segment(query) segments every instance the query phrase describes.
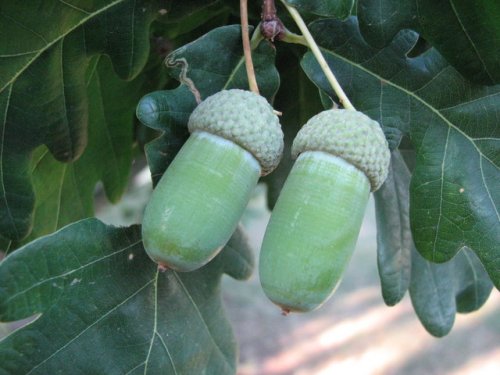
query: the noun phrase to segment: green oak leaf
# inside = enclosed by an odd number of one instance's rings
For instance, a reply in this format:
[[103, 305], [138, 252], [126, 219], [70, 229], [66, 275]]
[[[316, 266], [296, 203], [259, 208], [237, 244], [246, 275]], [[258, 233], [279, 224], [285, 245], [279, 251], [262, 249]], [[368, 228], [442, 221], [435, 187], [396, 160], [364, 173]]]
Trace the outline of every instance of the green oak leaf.
[[36, 199], [32, 232], [24, 240], [16, 245], [23, 244], [50, 233], [70, 223], [94, 215], [94, 194], [96, 182], [102, 181], [107, 196], [113, 203], [119, 200], [128, 181], [132, 156], [133, 126], [134, 115], [133, 108], [139, 98], [142, 82], [141, 78], [128, 82], [119, 79], [114, 72], [108, 58], [95, 58], [86, 80], [89, 100], [88, 143], [83, 155], [74, 163], [61, 163], [56, 160], [45, 146], [41, 146], [33, 152], [30, 169]]
[[[167, 66], [171, 67], [170, 74], [182, 83], [174, 90], [159, 91], [148, 94], [141, 99], [137, 107], [136, 113], [139, 120], [146, 126], [164, 132], [161, 136], [148, 144], [146, 149], [149, 165], [154, 183], [156, 183], [175, 156], [187, 137], [187, 124], [189, 116], [196, 106], [197, 102], [221, 90], [235, 88], [248, 89], [248, 84], [241, 41], [241, 29], [239, 25], [231, 25], [214, 29], [200, 38], [172, 52], [167, 58]], [[262, 41], [252, 53], [257, 81], [262, 95], [271, 100], [274, 96], [279, 86], [280, 78], [274, 65], [275, 51], [267, 41]], [[217, 59], [211, 58], [217, 55]]]
[[410, 28], [418, 32], [432, 45], [437, 48], [447, 61], [466, 77], [477, 83], [484, 84], [500, 84], [500, 14], [500, 2], [487, 0], [470, 1], [466, 0], [448, 1], [416, 0], [358, 0], [358, 13], [360, 21], [360, 29], [367, 42], [374, 46], [381, 48], [389, 44], [393, 37], [402, 29]]
[[191, 273], [161, 272], [146, 254], [142, 246], [139, 225], [121, 229], [105, 225], [96, 219], [86, 219], [70, 225], [49, 236], [39, 238], [5, 258], [0, 265], [0, 321], [12, 321], [34, 316], [34, 321], [9, 335], [0, 342], [0, 374], [47, 374], [64, 373], [101, 374], [156, 374], [165, 373], [188, 374], [234, 374], [236, 366], [236, 345], [230, 326], [224, 315], [220, 292], [220, 280], [223, 272], [239, 279], [247, 278], [251, 273], [253, 262], [244, 237], [236, 236], [214, 260], [200, 270]]
[[149, 52], [149, 26], [157, 16], [156, 1], [138, 0], [110, 0], [59, 2], [40, 0], [35, 3], [13, 0], [4, 0], [0, 6], [0, 107], [0, 233], [12, 239], [20, 240], [29, 233], [32, 225], [35, 200], [30, 173], [31, 154], [38, 146], [45, 145], [58, 161], [72, 161], [81, 156], [87, 144], [90, 100], [85, 79], [92, 56], [104, 54], [108, 55], [117, 74], [123, 79], [130, 80], [137, 76], [146, 63]]
[[380, 189], [374, 193], [376, 212], [377, 236], [377, 264], [382, 287], [382, 294], [384, 302], [391, 307], [401, 301], [409, 287], [411, 274], [411, 254], [414, 247], [409, 220], [409, 184], [411, 175], [399, 151], [392, 151], [390, 170], [387, 179]]
[[420, 321], [426, 330], [434, 336], [441, 337], [449, 333], [454, 323], [456, 312], [454, 285], [459, 277], [453, 273], [453, 266], [456, 258], [444, 264], [434, 264], [421, 257], [415, 249], [410, 229], [409, 210], [409, 190], [411, 174], [406, 165], [399, 151], [392, 152], [389, 176], [381, 188], [374, 194], [376, 210], [377, 236], [377, 260], [383, 298], [387, 305], [392, 306], [400, 302], [408, 289], [414, 309]]
[[[172, 77], [177, 79], [190, 88], [192, 92], [202, 100], [218, 91], [235, 88], [248, 89], [248, 83], [241, 40], [241, 27], [237, 25], [230, 25], [214, 29], [198, 39], [177, 49], [167, 56], [166, 63], [171, 69], [170, 73]], [[275, 50], [271, 44], [263, 40], [252, 52], [254, 66], [257, 82], [262, 96], [271, 101], [279, 87], [279, 75], [274, 65]]]
[[327, 17], [334, 17], [343, 19], [349, 16], [353, 10], [355, 4], [355, 0], [286, 0], [287, 3], [295, 7], [300, 11], [314, 14]]
[[428, 332], [437, 337], [442, 337], [449, 333], [454, 324], [456, 312], [456, 306], [455, 295], [453, 287], [453, 266], [451, 262], [439, 264], [432, 263], [422, 258], [417, 251], [412, 251], [411, 258], [411, 280], [409, 288], [410, 295], [413, 307], [419, 319]]
[[475, 254], [470, 249], [465, 248], [453, 259], [455, 270], [454, 269], [455, 281], [455, 291], [457, 312], [464, 313], [472, 312], [478, 310], [487, 300], [492, 290], [493, 286], [489, 278], [482, 265]]
[[190, 115], [196, 106], [196, 101], [190, 90], [185, 85], [181, 85], [177, 88], [172, 90], [156, 91], [146, 95], [138, 102], [136, 114], [141, 123], [152, 129], [158, 130], [163, 132], [161, 136], [145, 145], [145, 150], [154, 186], [158, 182], [166, 168], [173, 160], [175, 156], [189, 136], [187, 128], [187, 123]]
[[[467, 249], [463, 249], [447, 263], [439, 264], [432, 263], [422, 258], [415, 249], [410, 229], [409, 208], [410, 173], [407, 161], [412, 156], [403, 158], [399, 151], [393, 151], [389, 176], [384, 184], [375, 194], [377, 229], [377, 249], [379, 273], [384, 301], [389, 305], [394, 305], [402, 299], [408, 288], [414, 308], [420, 320], [429, 333], [439, 337], [446, 335], [452, 328], [456, 312], [468, 312], [477, 310], [484, 304], [489, 296], [493, 286], [487, 274], [474, 253]], [[405, 157], [412, 153], [404, 150]]]
[[[496, 287], [500, 289], [500, 172], [500, 86], [479, 86], [466, 81], [434, 48], [415, 58], [406, 56], [418, 40], [418, 34], [408, 31], [399, 33], [389, 45], [381, 50], [370, 47], [361, 37], [356, 18], [352, 17], [345, 22], [334, 20], [321, 20], [310, 25], [312, 32], [323, 49], [326, 59], [356, 107], [381, 123], [386, 134], [408, 136], [416, 153], [416, 160], [410, 188], [410, 214], [413, 237], [417, 249], [425, 258], [435, 262], [444, 262], [450, 259], [463, 247], [468, 247], [476, 253]], [[312, 54], [307, 52], [301, 64], [311, 80], [332, 97], [333, 93]]]

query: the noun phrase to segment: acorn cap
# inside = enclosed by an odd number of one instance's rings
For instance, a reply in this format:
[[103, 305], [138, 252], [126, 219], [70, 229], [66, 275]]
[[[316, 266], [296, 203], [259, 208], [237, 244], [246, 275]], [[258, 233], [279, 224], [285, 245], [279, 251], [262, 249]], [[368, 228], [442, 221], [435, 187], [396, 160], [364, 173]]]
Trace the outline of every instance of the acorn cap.
[[313, 117], [301, 128], [294, 140], [292, 147], [292, 155], [295, 159], [300, 153], [307, 151], [321, 151], [329, 153], [345, 160], [365, 173], [370, 182], [372, 192], [377, 190], [383, 183], [387, 177], [390, 160], [390, 153], [387, 141], [379, 124], [361, 112], [349, 110], [333, 109], [324, 111]]
[[274, 113], [272, 107], [265, 98], [252, 92], [238, 89], [221, 91], [207, 98], [195, 108], [189, 119], [188, 128], [190, 132], [203, 131], [211, 133], [232, 141], [251, 153], [259, 162], [262, 168], [261, 175], [266, 175], [276, 168], [281, 158], [284, 146], [283, 135], [278, 118]]

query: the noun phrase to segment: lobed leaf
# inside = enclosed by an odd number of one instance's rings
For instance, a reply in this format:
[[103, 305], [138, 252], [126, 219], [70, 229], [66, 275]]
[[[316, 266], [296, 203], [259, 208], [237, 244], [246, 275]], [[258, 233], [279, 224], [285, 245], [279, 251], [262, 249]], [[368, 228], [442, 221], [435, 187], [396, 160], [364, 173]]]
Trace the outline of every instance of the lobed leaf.
[[[106, 58], [97, 58], [91, 73], [87, 78], [87, 87], [89, 99], [88, 144], [82, 156], [74, 163], [61, 163], [56, 160], [45, 146], [41, 146], [33, 152], [30, 167], [30, 173], [36, 198], [32, 232], [22, 241], [18, 242], [17, 246], [31, 241], [39, 237], [53, 232], [70, 223], [93, 215], [93, 200], [96, 183], [101, 180], [109, 199], [115, 202], [121, 197], [129, 176], [132, 154], [133, 128], [133, 108], [138, 99], [140, 88], [143, 82], [141, 78], [128, 82], [118, 79], [114, 73], [111, 65]], [[129, 94], [117, 97], [117, 92], [125, 92]]]
[[[219, 91], [233, 88], [248, 89], [248, 83], [244, 61], [244, 56], [241, 44], [241, 27], [237, 25], [230, 25], [214, 29], [198, 39], [173, 51], [167, 58], [166, 63], [171, 69], [170, 73], [172, 77], [187, 85], [194, 94], [201, 100]], [[252, 55], [257, 81], [261, 94], [269, 100], [273, 98], [279, 86], [279, 75], [274, 65], [275, 50], [270, 43], [263, 41], [252, 51]]]
[[220, 293], [220, 278], [225, 272], [238, 279], [249, 277], [253, 264], [250, 250], [241, 234], [237, 234], [214, 260], [198, 271], [190, 273], [159, 272], [155, 264], [147, 256], [142, 246], [139, 227], [117, 228], [105, 225], [95, 219], [86, 219], [70, 225], [51, 235], [37, 239], [9, 256], [0, 263], [0, 321], [13, 321], [37, 315], [34, 321], [0, 341], [0, 374], [41, 374], [58, 373], [87, 374], [202, 373], [235, 374], [236, 358], [235, 341], [223, 311]]
[[415, 0], [358, 0], [358, 15], [360, 19], [360, 28], [363, 35], [372, 46], [381, 48], [389, 44], [393, 37], [402, 29], [410, 28], [418, 32], [444, 56], [446, 60], [468, 79], [480, 84], [500, 84], [500, 71], [498, 67], [500, 63], [500, 3], [488, 0], [470, 1], [465, 0], [451, 1]]
[[[427, 331], [438, 337], [445, 335], [451, 330], [456, 312], [469, 312], [479, 309], [486, 301], [492, 289], [492, 284], [487, 274], [474, 253], [467, 249], [462, 249], [456, 256], [446, 263], [439, 265], [430, 262], [422, 258], [414, 248], [409, 222], [409, 202], [410, 172], [407, 166], [412, 157], [403, 159], [399, 151], [394, 151], [391, 160], [391, 170], [387, 180], [375, 195], [377, 226], [377, 248], [379, 272], [384, 300], [389, 305], [394, 305], [400, 301], [408, 288], [415, 311]], [[407, 156], [413, 153], [405, 150], [403, 154]]]
[[110, 57], [115, 72], [123, 79], [132, 79], [137, 76], [147, 61], [149, 50], [149, 26], [157, 15], [155, 2], [143, 0], [102, 0], [90, 2], [83, 1], [54, 3], [46, 0], [38, 0], [34, 3], [6, 0], [0, 6], [0, 129], [0, 234], [19, 241], [31, 231], [35, 201], [30, 172], [31, 153], [39, 146], [45, 145], [57, 161], [74, 161], [82, 155], [88, 140], [88, 125], [92, 98], [87, 90], [86, 74], [93, 56], [105, 54]]
[[166, 168], [173, 160], [175, 156], [189, 136], [187, 125], [188, 120], [191, 113], [197, 105], [194, 97], [191, 91], [185, 85], [181, 85], [173, 90], [158, 91], [145, 95], [139, 102], [137, 106], [136, 114], [141, 123], [153, 129], [163, 131], [161, 136], [146, 144], [145, 150], [154, 186], [158, 182]]

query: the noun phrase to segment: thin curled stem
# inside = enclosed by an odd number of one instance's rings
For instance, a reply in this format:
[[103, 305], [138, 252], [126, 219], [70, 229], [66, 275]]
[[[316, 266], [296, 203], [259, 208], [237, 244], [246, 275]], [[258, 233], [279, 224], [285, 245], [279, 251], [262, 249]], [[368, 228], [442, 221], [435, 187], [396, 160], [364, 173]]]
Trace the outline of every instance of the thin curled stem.
[[346, 109], [351, 110], [356, 110], [346, 95], [338, 81], [328, 65], [322, 53], [298, 11], [293, 7], [287, 4], [286, 0], [281, 0], [281, 1], [291, 15], [304, 37], [311, 51], [314, 55], [326, 77], [340, 101], [341, 105]]

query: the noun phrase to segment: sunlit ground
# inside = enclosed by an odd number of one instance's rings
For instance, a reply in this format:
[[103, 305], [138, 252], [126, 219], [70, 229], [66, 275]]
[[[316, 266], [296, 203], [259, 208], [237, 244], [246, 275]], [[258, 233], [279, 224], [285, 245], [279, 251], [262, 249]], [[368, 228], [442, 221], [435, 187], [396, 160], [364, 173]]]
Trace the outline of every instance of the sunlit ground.
[[[341, 285], [332, 298], [320, 309], [308, 314], [291, 314], [285, 317], [280, 314], [280, 310], [267, 299], [261, 290], [257, 271], [249, 282], [242, 283], [226, 278], [224, 284], [226, 306], [240, 346], [240, 358], [239, 375], [286, 375], [383, 374], [496, 375], [500, 374], [500, 293], [494, 290], [489, 300], [479, 311], [466, 315], [458, 315], [451, 333], [440, 340], [428, 334], [418, 321], [408, 296], [396, 307], [387, 307], [382, 300], [376, 266], [376, 231], [372, 201], [369, 206], [356, 251]], [[249, 213], [244, 220], [255, 249], [259, 247], [269, 214], [262, 210], [264, 202], [262, 196], [252, 201]]]

